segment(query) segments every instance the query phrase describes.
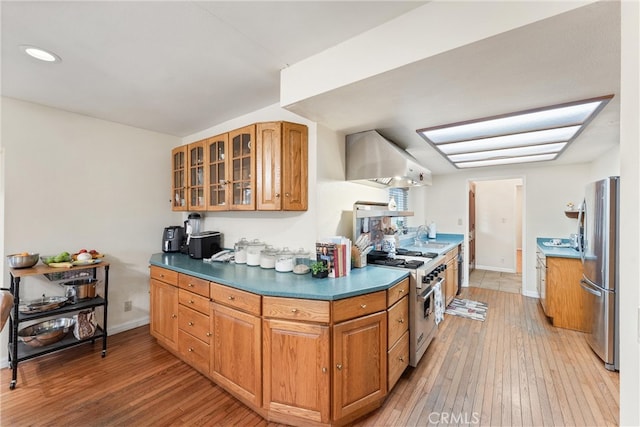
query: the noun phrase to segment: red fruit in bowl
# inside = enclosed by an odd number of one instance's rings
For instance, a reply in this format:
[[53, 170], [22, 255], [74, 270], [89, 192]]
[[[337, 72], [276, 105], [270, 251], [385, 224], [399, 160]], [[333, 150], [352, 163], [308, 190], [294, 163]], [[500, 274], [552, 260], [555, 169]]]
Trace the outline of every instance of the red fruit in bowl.
[[95, 254], [99, 253], [95, 250], [93, 249], [88, 252], [91, 254]]
[[85, 253], [88, 251], [86, 249], [82, 249], [77, 253]]

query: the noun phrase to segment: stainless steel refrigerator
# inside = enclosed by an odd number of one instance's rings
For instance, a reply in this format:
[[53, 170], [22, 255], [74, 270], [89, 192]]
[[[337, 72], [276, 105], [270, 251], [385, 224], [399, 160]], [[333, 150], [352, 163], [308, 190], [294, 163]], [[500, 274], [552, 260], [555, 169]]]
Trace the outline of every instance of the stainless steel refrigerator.
[[605, 367], [610, 370], [619, 370], [619, 339], [618, 242], [619, 177], [610, 177], [587, 185], [584, 200], [578, 220], [580, 241], [579, 248], [583, 265], [583, 277], [581, 281], [581, 287], [588, 295], [585, 311], [590, 329], [587, 335], [587, 341], [593, 350], [605, 363]]

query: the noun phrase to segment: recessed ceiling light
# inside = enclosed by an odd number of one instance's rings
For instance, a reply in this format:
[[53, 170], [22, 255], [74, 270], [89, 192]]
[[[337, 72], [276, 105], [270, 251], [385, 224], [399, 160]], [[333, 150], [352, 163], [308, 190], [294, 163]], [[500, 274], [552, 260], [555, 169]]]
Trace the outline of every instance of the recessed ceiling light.
[[61, 58], [57, 55], [49, 51], [34, 46], [26, 45], [21, 45], [20, 48], [22, 50], [28, 55], [36, 59], [47, 62], [60, 62]]
[[601, 97], [503, 115], [417, 130], [419, 134], [457, 168], [464, 168], [506, 164], [553, 160], [561, 154], [569, 143], [573, 141], [593, 118], [600, 112], [614, 95], [609, 95]]

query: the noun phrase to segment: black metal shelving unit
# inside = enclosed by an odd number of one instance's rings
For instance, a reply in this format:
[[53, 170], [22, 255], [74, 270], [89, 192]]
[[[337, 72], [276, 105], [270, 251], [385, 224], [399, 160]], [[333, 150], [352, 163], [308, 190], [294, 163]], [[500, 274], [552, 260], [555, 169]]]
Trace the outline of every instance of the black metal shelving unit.
[[[14, 298], [14, 305], [9, 320], [9, 360], [12, 371], [12, 378], [9, 389], [15, 389], [17, 382], [18, 364], [23, 361], [90, 342], [94, 344], [97, 339], [102, 339], [102, 357], [106, 357], [107, 343], [107, 321], [109, 270], [109, 264], [105, 262], [83, 266], [78, 266], [63, 270], [42, 265], [26, 269], [9, 269], [11, 281], [9, 290]], [[104, 295], [86, 299], [80, 300], [73, 304], [69, 303], [58, 308], [51, 310], [35, 313], [23, 313], [19, 312], [20, 300], [20, 286], [21, 278], [37, 275], [43, 275], [52, 281], [63, 280], [70, 280], [89, 277], [96, 279], [98, 269], [104, 269]], [[98, 325], [93, 336], [78, 341], [71, 331], [64, 339], [50, 345], [39, 347], [32, 347], [25, 344], [18, 339], [19, 324], [26, 322], [48, 318], [56, 318], [63, 314], [79, 312], [83, 310], [94, 310], [99, 307], [103, 307], [103, 314], [102, 325]]]

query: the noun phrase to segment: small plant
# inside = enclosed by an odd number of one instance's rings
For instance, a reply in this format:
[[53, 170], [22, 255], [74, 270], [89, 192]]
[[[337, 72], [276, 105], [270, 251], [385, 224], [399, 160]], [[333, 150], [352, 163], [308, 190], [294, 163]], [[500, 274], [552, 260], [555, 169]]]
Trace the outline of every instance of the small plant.
[[315, 261], [317, 262], [313, 262], [310, 266], [310, 268], [313, 274], [316, 275], [323, 272], [327, 272], [328, 271], [327, 266], [326, 264], [320, 261]]

